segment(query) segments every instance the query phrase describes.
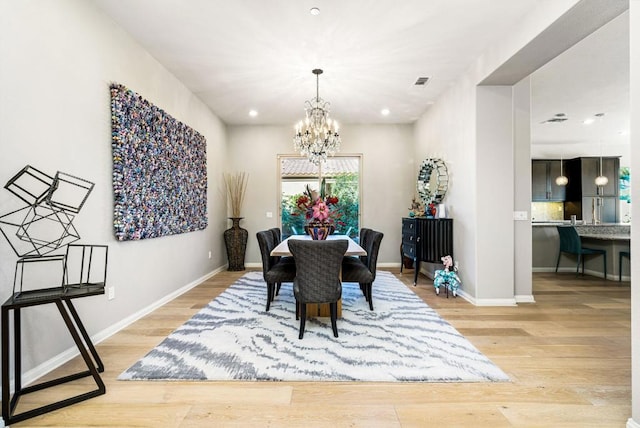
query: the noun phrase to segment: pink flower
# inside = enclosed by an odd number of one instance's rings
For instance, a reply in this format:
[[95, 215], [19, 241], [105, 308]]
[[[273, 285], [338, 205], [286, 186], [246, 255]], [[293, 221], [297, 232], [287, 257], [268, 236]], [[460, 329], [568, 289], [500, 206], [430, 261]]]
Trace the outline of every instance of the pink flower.
[[318, 200], [316, 204], [313, 207], [313, 218], [318, 219], [316, 220], [322, 221], [326, 220], [329, 216], [329, 209], [325, 203], [320, 200]]

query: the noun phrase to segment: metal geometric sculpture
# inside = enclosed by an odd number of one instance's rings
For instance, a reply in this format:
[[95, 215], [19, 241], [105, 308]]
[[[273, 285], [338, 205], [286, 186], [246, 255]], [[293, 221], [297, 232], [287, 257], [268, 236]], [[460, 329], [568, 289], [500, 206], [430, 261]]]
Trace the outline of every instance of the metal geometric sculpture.
[[[14, 276], [13, 299], [39, 299], [47, 296], [64, 294], [73, 288], [97, 289], [104, 288], [106, 281], [107, 257], [108, 247], [104, 245], [86, 245], [72, 244], [81, 238], [73, 224], [73, 220], [85, 203], [94, 186], [92, 182], [61, 172], [51, 176], [31, 166], [27, 165], [9, 180], [4, 187], [23, 202], [24, 206], [6, 214], [0, 216], [0, 231], [18, 257]], [[52, 274], [55, 279], [51, 281]]]
[[79, 235], [72, 223], [75, 216], [82, 208], [94, 186], [91, 182], [58, 171], [55, 176], [51, 176], [33, 167], [27, 165], [9, 180], [4, 187], [24, 202], [25, 206], [0, 217], [0, 231], [7, 240], [18, 257], [41, 256], [48, 254], [80, 239]]

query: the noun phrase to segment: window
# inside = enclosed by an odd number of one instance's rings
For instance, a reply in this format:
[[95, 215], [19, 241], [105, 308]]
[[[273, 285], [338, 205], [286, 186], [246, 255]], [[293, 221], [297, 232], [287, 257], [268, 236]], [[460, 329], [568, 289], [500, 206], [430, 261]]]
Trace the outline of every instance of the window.
[[338, 205], [342, 214], [336, 228], [336, 233], [345, 234], [354, 239], [359, 238], [360, 210], [360, 181], [361, 155], [340, 155], [329, 158], [326, 162], [318, 166], [310, 162], [305, 157], [282, 155], [278, 156], [280, 180], [280, 221], [283, 238], [296, 234], [304, 234], [305, 217], [299, 213], [296, 203], [297, 197], [303, 193], [308, 185], [311, 190], [319, 191], [324, 178], [326, 195], [337, 196], [339, 200]]

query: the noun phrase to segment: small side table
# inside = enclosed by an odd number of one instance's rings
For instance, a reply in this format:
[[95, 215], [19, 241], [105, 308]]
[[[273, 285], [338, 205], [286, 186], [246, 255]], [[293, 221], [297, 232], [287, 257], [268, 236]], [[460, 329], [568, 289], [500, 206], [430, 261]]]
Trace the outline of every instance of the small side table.
[[[75, 288], [55, 288], [16, 293], [1, 306], [2, 376], [2, 414], [5, 424], [12, 424], [62, 408], [106, 393], [106, 388], [98, 372], [104, 372], [104, 366], [72, 303], [72, 299], [104, 294], [104, 286], [91, 286]], [[21, 308], [55, 303], [87, 367], [87, 370], [48, 381], [22, 388], [21, 357]], [[97, 389], [14, 415], [16, 407], [21, 396], [89, 376], [94, 378]], [[10, 341], [9, 316], [11, 310], [13, 313], [14, 394], [12, 398], [10, 392]]]

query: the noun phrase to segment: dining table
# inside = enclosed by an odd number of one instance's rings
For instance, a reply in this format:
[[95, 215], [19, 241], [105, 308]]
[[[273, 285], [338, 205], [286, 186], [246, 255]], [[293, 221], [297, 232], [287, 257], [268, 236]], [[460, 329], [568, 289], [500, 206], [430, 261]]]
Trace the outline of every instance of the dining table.
[[[327, 236], [327, 240], [344, 239], [348, 241], [348, 247], [345, 256], [367, 256], [367, 251], [352, 239], [346, 235], [335, 234]], [[271, 251], [270, 255], [283, 257], [292, 255], [289, 249], [288, 242], [293, 239], [298, 239], [311, 240], [312, 238], [308, 235], [291, 235], [291, 236], [282, 241]], [[317, 316], [320, 317], [329, 317], [330, 313], [329, 304], [307, 304], [307, 317]], [[337, 316], [341, 318], [342, 312], [342, 304], [341, 299], [337, 303]]]
[[[348, 240], [348, 247], [345, 256], [366, 256], [367, 254], [365, 250], [357, 243], [352, 239], [346, 235], [333, 234], [327, 237], [328, 240], [339, 239], [343, 239]], [[298, 239], [311, 240], [310, 235], [292, 235], [279, 243], [270, 253], [271, 256], [292, 256], [287, 242], [292, 239]]]

